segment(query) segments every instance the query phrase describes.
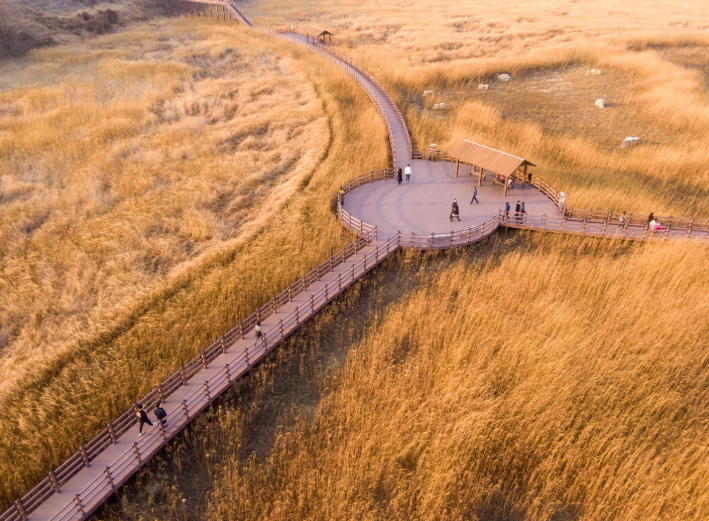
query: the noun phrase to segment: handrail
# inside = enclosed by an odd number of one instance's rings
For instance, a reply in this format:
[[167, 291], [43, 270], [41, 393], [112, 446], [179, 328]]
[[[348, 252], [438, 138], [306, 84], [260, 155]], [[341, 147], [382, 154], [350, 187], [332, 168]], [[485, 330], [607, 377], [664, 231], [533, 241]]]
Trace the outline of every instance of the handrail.
[[[367, 227], [362, 235], [294, 282], [253, 313], [242, 320], [233, 328], [214, 342], [138, 401], [147, 409], [153, 408], [160, 400], [168, 397], [181, 387], [203, 367], [205, 367], [253, 330], [257, 321], [261, 321], [275, 313], [278, 308], [307, 289], [336, 267], [376, 240], [376, 228]], [[60, 465], [5, 512], [0, 515], [0, 521], [10, 521], [21, 520], [68, 481], [109, 446], [115, 443], [118, 438], [136, 424], [135, 409], [131, 408], [126, 411]]]
[[572, 217], [566, 214], [559, 216], [537, 215], [511, 212], [501, 215], [500, 226], [515, 228], [537, 230], [589, 236], [602, 237], [639, 241], [650, 241], [655, 242], [676, 240], [709, 242], [709, 226], [694, 226], [690, 223], [680, 224], [676, 221], [665, 221], [660, 217], [656, 217], [656, 225], [654, 229], [647, 221], [637, 220], [633, 222], [627, 220], [623, 222], [607, 218], [603, 219], [584, 217]]

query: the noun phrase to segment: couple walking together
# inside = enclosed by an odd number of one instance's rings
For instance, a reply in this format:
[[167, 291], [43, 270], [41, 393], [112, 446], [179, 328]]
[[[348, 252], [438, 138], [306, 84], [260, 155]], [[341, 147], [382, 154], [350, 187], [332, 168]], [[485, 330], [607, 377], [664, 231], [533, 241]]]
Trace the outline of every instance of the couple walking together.
[[[405, 181], [407, 183], [409, 183], [411, 175], [412, 175], [412, 170], [410, 164], [407, 164], [406, 168], [404, 169]], [[398, 184], [401, 184], [402, 180], [402, 169], [400, 166], [397, 171], [397, 180]]]

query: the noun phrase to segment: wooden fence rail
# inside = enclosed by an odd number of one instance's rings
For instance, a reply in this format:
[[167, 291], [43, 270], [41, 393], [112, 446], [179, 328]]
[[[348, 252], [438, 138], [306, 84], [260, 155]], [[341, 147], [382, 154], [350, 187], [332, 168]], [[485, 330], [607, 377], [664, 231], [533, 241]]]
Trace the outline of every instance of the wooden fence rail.
[[[622, 223], [618, 220], [577, 217], [566, 215], [557, 216], [518, 214], [511, 212], [506, 216], [503, 211], [500, 216], [500, 226], [580, 235], [639, 241], [655, 242], [668, 241], [694, 241], [709, 242], [709, 227], [696, 227], [684, 221], [681, 225], [676, 221], [672, 224], [662, 225], [659, 229], [651, 227], [646, 220], [628, 221]], [[664, 217], [656, 217], [658, 223], [667, 223], [669, 219], [663, 221]]]
[[[192, 359], [186, 363], [177, 371], [139, 400], [146, 409], [152, 409], [160, 400], [168, 397], [185, 384], [196, 374], [211, 363], [239, 340], [252, 331], [257, 321], [262, 321], [272, 315], [280, 307], [307, 289], [346, 260], [355, 255], [376, 239], [376, 229], [368, 229], [359, 237], [297, 280], [231, 329]], [[62, 486], [90, 463], [108, 447], [116, 443], [117, 439], [137, 423], [134, 406], [126, 411], [55, 469], [43, 480], [20, 499], [9, 509], [0, 516], [0, 521], [22, 520], [47, 498], [61, 490]], [[399, 247], [392, 243], [390, 238], [386, 244], [392, 248]]]

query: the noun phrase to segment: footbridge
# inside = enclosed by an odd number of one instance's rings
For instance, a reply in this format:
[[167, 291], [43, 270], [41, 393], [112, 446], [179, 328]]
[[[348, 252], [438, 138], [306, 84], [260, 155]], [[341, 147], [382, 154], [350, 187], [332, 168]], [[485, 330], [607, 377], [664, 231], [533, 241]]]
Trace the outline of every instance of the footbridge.
[[[433, 155], [414, 149], [402, 114], [384, 87], [362, 67], [329, 46], [309, 42], [306, 34], [256, 25], [232, 0], [208, 1], [157, 0], [172, 14], [211, 15], [225, 21], [236, 20], [250, 29], [281, 38], [312, 51], [345, 70], [369, 95], [387, 126], [394, 167], [360, 175], [343, 185], [336, 210], [342, 223], [358, 237], [354, 241], [289, 286], [201, 352], [107, 426], [0, 516], [0, 521], [83, 521], [199, 414], [294, 331], [363, 276], [400, 248], [441, 249], [464, 246], [483, 240], [503, 227], [629, 240], [654, 241], [689, 240], [709, 242], [709, 220], [656, 217], [663, 228], [651, 227], [646, 216], [565, 208], [560, 193], [539, 177], [533, 177], [530, 184], [503, 194], [492, 182], [478, 186], [478, 203], [471, 203], [473, 170], [461, 172], [444, 151]], [[138, 403], [150, 411], [161, 400], [168, 414], [166, 426], [157, 422], [140, 436], [136, 416]], [[411, 182], [398, 184], [396, 169], [411, 165], [413, 172]], [[518, 199], [526, 202], [526, 212], [505, 211], [505, 203]], [[460, 220], [450, 220], [450, 201], [459, 199]], [[264, 334], [256, 336], [255, 325], [260, 322]]]

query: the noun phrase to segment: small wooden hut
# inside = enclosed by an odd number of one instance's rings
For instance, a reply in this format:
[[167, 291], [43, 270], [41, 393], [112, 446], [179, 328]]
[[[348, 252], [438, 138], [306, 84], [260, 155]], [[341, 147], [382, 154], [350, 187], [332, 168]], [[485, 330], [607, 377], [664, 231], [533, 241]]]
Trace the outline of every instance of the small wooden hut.
[[332, 42], [333, 33], [330, 32], [325, 29], [312, 25], [308, 25], [303, 28], [301, 32], [305, 35], [308, 42], [312, 39], [313, 43], [317, 42], [331, 44]]

